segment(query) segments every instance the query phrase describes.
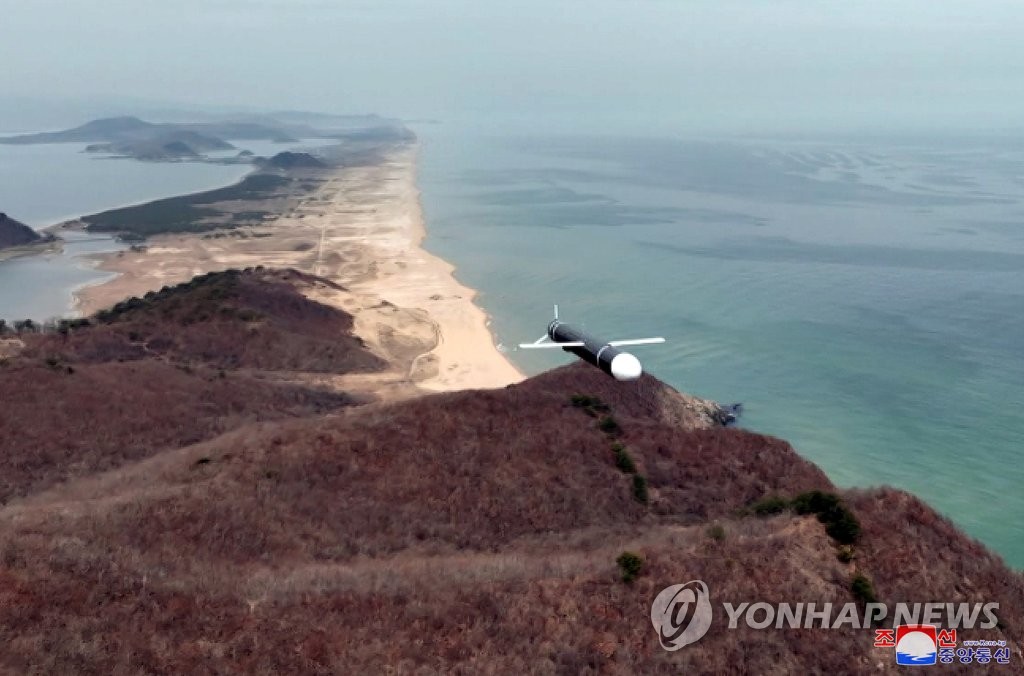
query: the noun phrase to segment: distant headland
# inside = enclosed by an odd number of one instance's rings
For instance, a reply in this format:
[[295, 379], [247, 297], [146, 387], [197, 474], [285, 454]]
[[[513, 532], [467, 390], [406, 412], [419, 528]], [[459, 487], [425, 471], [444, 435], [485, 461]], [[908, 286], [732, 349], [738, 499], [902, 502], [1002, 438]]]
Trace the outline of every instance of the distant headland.
[[[26, 134], [0, 138], [0, 145], [83, 144], [83, 152], [149, 162], [201, 162], [253, 166], [253, 172], [236, 184], [199, 193], [182, 195], [87, 215], [60, 225], [60, 229], [83, 229], [96, 233], [111, 233], [126, 241], [140, 241], [155, 234], [204, 232], [219, 229], [235, 230], [242, 225], [260, 225], [278, 205], [270, 203], [297, 192], [309, 192], [323, 181], [322, 173], [343, 164], [373, 162], [380, 149], [395, 143], [407, 143], [416, 137], [397, 120], [374, 115], [336, 115], [284, 111], [270, 114], [179, 122], [153, 122], [129, 115], [96, 119], [69, 129]], [[34, 253], [44, 250], [37, 245], [61, 241], [52, 235], [40, 235], [26, 225], [16, 229], [12, 219], [5, 237], [0, 231], [0, 249], [10, 248], [1, 258]], [[319, 152], [298, 152], [287, 149], [265, 158], [241, 146], [247, 141], [293, 144], [301, 140], [326, 142]]]
[[60, 240], [51, 234], [41, 235], [30, 227], [10, 217], [6, 213], [0, 212], [0, 260], [17, 256], [41, 252], [55, 246]]
[[310, 114], [286, 112], [277, 117], [257, 116], [221, 120], [190, 122], [149, 122], [134, 116], [123, 116], [97, 119], [67, 130], [18, 135], [0, 139], [0, 144], [21, 145], [63, 143], [86, 143], [85, 152], [125, 157], [146, 161], [214, 161], [220, 163], [251, 163], [253, 155], [244, 151], [234, 156], [208, 157], [208, 153], [234, 150], [236, 146], [231, 141], [269, 141], [277, 143], [293, 143], [303, 138], [344, 139], [355, 135], [361, 140], [397, 134], [402, 127], [397, 121], [375, 116], [357, 116]]

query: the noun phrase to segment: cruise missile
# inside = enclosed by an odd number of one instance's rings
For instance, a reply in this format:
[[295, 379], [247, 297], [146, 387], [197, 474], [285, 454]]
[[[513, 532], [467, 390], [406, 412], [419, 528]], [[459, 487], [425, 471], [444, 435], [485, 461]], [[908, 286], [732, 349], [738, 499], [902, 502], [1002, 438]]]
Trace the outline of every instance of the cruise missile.
[[640, 361], [633, 355], [617, 348], [627, 346], [658, 344], [666, 342], [663, 337], [611, 341], [607, 342], [597, 339], [583, 331], [558, 319], [558, 305], [554, 309], [554, 319], [548, 326], [547, 333], [535, 342], [520, 344], [518, 348], [531, 349], [560, 348], [575, 355], [584, 361], [595, 366], [619, 381], [631, 381], [639, 378], [643, 371]]

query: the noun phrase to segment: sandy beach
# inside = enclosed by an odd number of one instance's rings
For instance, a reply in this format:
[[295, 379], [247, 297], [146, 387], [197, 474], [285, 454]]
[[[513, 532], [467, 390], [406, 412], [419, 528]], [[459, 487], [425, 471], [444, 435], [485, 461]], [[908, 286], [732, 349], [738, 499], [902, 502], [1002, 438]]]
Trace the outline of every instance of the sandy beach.
[[[501, 387], [524, 378], [496, 347], [485, 313], [473, 301], [475, 292], [456, 281], [453, 266], [422, 248], [426, 232], [416, 181], [416, 147], [412, 144], [395, 148], [378, 164], [331, 169], [319, 177], [325, 180], [313, 191], [283, 199], [275, 206], [276, 218], [242, 233], [214, 236], [210, 234], [164, 235], [149, 238], [144, 249], [100, 256], [99, 268], [118, 274], [110, 281], [77, 291], [77, 308], [87, 315], [127, 298], [182, 282], [205, 272], [254, 266], [289, 267], [320, 276], [344, 287], [344, 291], [318, 286], [306, 290], [309, 296], [354, 315], [357, 334], [394, 367], [385, 377], [395, 393], [404, 391], [403, 385], [433, 391]], [[380, 390], [383, 381], [366, 385]]]

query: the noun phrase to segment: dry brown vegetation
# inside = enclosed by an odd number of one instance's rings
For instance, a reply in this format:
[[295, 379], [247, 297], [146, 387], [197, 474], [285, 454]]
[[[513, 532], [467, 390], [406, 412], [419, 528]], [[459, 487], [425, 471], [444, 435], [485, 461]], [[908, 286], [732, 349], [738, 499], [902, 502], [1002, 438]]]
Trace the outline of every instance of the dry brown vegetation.
[[25, 354], [43, 357], [71, 358], [80, 362], [104, 362], [160, 357], [180, 362], [198, 362], [211, 367], [339, 373], [374, 371], [383, 368], [383, 362], [365, 350], [362, 341], [352, 334], [353, 318], [334, 308], [307, 299], [298, 288], [315, 285], [337, 288], [333, 283], [292, 270], [276, 271], [256, 269], [244, 271], [231, 270], [203, 275], [183, 284], [124, 301], [97, 314], [88, 330], [71, 330], [39, 337]]
[[[0, 511], [0, 666], [15, 673], [294, 673], [299, 674], [402, 673], [797, 673], [896, 671], [892, 650], [874, 649], [870, 630], [728, 630], [720, 611], [705, 639], [674, 654], [662, 651], [649, 621], [650, 601], [666, 585], [701, 578], [716, 601], [851, 601], [850, 581], [857, 572], [871, 578], [882, 601], [1000, 601], [1001, 628], [975, 634], [1021, 643], [1024, 580], [918, 500], [892, 489], [846, 492], [843, 498], [863, 527], [852, 562], [843, 563], [820, 521], [788, 511], [760, 518], [749, 507], [763, 497], [835, 490], [826, 477], [781, 440], [713, 425], [713, 406], [680, 395], [647, 375], [637, 384], [622, 384], [581, 363], [500, 390], [453, 393], [342, 408], [341, 395], [276, 384], [252, 368], [217, 370], [234, 359], [273, 364], [270, 356], [238, 346], [229, 360], [201, 350], [162, 321], [159, 301], [96, 328], [103, 332], [146, 331], [144, 343], [171, 332], [170, 347], [112, 362], [95, 361], [99, 339], [73, 334], [61, 354], [75, 373], [40, 362], [61, 336], [45, 337], [0, 372], [5, 397], [0, 460], [9, 501]], [[649, 504], [634, 499], [631, 476], [616, 466], [616, 443], [625, 448], [648, 483]], [[626, 550], [644, 558], [639, 577], [627, 585], [615, 560]], [[258, 297], [261, 285], [313, 282], [250, 272], [240, 277]], [[298, 326], [274, 321], [279, 301], [262, 309], [264, 326]], [[308, 320], [304, 335], [330, 340]], [[24, 403], [7, 384], [36, 393]], [[603, 417], [613, 417], [619, 429], [601, 429]], [[147, 415], [137, 426], [123, 423], [131, 415]]]
[[352, 318], [334, 309], [305, 299], [295, 287], [314, 281], [293, 271], [230, 271], [200, 278], [142, 299], [133, 299], [97, 318], [45, 334], [22, 333], [23, 348], [0, 362], [0, 504], [16, 496], [30, 494], [63, 479], [111, 469], [168, 449], [189, 445], [251, 422], [314, 415], [355, 403], [359, 400], [342, 392], [317, 390], [270, 377], [281, 371], [322, 371], [341, 373], [378, 369], [383, 362], [362, 348], [361, 341], [351, 335]]

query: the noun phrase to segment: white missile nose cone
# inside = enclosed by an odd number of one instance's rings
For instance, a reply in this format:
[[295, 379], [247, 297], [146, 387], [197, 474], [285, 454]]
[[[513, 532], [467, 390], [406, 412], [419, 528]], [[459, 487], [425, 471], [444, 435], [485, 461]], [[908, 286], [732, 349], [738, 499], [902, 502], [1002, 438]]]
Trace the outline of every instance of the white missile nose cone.
[[610, 366], [612, 376], [618, 380], [623, 381], [630, 381], [638, 379], [642, 373], [642, 368], [638, 359], [630, 353], [620, 353], [613, 358]]

